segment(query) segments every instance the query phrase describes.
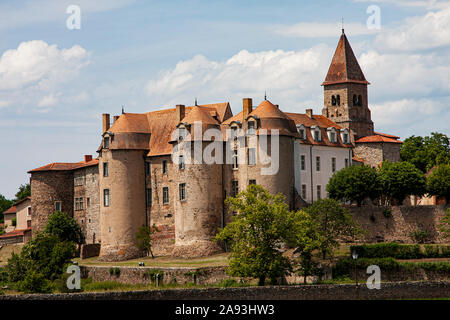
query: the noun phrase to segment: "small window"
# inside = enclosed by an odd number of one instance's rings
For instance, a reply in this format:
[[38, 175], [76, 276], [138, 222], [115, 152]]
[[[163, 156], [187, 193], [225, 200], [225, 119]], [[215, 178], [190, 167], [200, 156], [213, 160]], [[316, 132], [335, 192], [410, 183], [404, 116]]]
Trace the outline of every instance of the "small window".
[[167, 160], [163, 160], [162, 165], [162, 172], [163, 174], [167, 174]]
[[32, 221], [31, 220], [27, 220], [27, 228], [31, 228], [31, 223]]
[[237, 180], [233, 180], [232, 182], [232, 186], [231, 195], [232, 197], [236, 197], [239, 193], [239, 187], [238, 182]]
[[146, 200], [147, 206], [151, 206], [152, 204], [152, 190], [151, 188], [147, 188], [146, 191]]
[[305, 155], [301, 155], [301, 170], [304, 170], [302, 171], [306, 170], [306, 159]]
[[27, 216], [31, 216], [31, 207], [27, 207]]
[[316, 171], [320, 171], [320, 164], [321, 166], [320, 160], [320, 156], [317, 156], [316, 159]]
[[333, 94], [332, 99], [332, 105], [335, 106], [336, 106], [336, 98]]
[[356, 95], [353, 95], [353, 105], [356, 106], [358, 105], [358, 99]]
[[334, 158], [331, 158], [331, 169], [333, 173], [336, 172], [336, 158], [332, 157]]
[[349, 135], [346, 133], [344, 133], [343, 136], [343, 142], [344, 144], [348, 144], [349, 142]]
[[104, 148], [107, 149], [110, 147], [110, 139], [109, 137], [105, 137], [104, 140]]
[[256, 165], [256, 149], [254, 148], [248, 148], [248, 165]]
[[306, 199], [306, 191], [307, 187], [306, 184], [302, 184], [302, 190], [301, 188], [302, 198], [305, 199]]
[[61, 201], [56, 201], [55, 204], [55, 211], [62, 211], [62, 205]]
[[337, 142], [336, 132], [332, 131], [330, 133], [330, 142], [335, 143]]
[[90, 200], [89, 196], [86, 200], [87, 208], [91, 207], [90, 206]]
[[163, 187], [163, 204], [168, 204], [169, 202], [169, 188], [167, 187]]
[[320, 133], [320, 129], [316, 128], [318, 129], [314, 129], [314, 140], [318, 142], [319, 141], [321, 141]]
[[108, 189], [104, 189], [104, 207], [109, 207], [110, 205], [110, 190]]
[[340, 95], [337, 95], [336, 102], [339, 107], [340, 105]]
[[179, 157], [179, 170], [181, 170], [185, 169], [185, 164], [184, 157], [185, 156], [181, 155]]
[[254, 179], [250, 179], [249, 181], [249, 185], [256, 185], [256, 180]]
[[234, 169], [238, 169], [238, 150], [236, 149], [233, 150], [233, 154], [232, 161], [233, 159], [232, 168]]
[[78, 211], [83, 210], [83, 198], [81, 197], [77, 198], [75, 198], [75, 210]]
[[358, 106], [362, 106], [362, 97], [360, 94], [358, 97]]
[[150, 162], [146, 161], [148, 162], [145, 162], [145, 171], [147, 176], [150, 176], [151, 172], [151, 167]]
[[299, 134], [301, 139], [305, 139], [305, 130], [303, 129], [299, 129]]
[[182, 201], [186, 200], [186, 183], [182, 183], [180, 184], [179, 185], [179, 197], [180, 201]]
[[234, 140], [237, 139], [237, 130], [238, 130], [237, 126], [233, 126], [232, 128], [231, 126], [231, 136]]
[[348, 167], [348, 159], [345, 159], [345, 167]]
[[178, 140], [181, 141], [185, 138], [186, 134], [186, 129], [184, 128], [178, 128], [178, 133], [179, 135]]
[[322, 198], [321, 193], [321, 187], [319, 184], [317, 187], [317, 198], [318, 200]]
[[108, 177], [109, 174], [108, 169], [108, 162], [104, 162], [103, 165], [103, 175], [104, 177]]
[[247, 133], [251, 135], [254, 135], [255, 134], [255, 130], [256, 126], [255, 121], [249, 121], [248, 124], [248, 129]]

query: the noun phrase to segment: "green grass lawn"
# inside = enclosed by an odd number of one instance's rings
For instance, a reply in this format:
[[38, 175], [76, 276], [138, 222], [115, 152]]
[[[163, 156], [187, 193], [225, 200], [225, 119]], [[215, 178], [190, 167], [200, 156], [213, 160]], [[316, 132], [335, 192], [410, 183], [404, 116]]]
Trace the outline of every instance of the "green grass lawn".
[[144, 262], [145, 266], [156, 267], [191, 267], [195, 268], [202, 267], [207, 267], [228, 266], [228, 259], [229, 253], [223, 253], [207, 257], [187, 259], [167, 257], [155, 257], [154, 259], [150, 257], [146, 257], [135, 259], [117, 262], [107, 262], [99, 261], [98, 257], [96, 257], [80, 260], [79, 258], [73, 260], [77, 261], [81, 265], [90, 266], [94, 265], [99, 266], [136, 266], [137, 268], [139, 262]]

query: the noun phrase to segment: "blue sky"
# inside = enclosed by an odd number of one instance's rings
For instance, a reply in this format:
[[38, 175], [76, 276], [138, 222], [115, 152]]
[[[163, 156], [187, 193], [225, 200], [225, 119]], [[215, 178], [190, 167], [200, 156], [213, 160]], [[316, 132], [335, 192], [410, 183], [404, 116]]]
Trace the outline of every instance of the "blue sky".
[[[88, 0], [68, 1], [55, 0], [11, 1], [3, 0], [0, 5], [0, 193], [12, 198], [20, 184], [28, 182], [27, 170], [52, 162], [80, 162], [84, 154], [94, 154], [100, 142], [101, 113], [119, 114], [123, 104], [126, 112], [144, 112], [181, 104], [191, 105], [196, 96], [200, 104], [229, 101], [234, 112], [240, 112], [242, 98], [251, 96], [256, 104], [262, 101], [265, 89], [269, 99], [286, 111], [301, 112], [310, 107], [318, 114], [323, 106], [321, 86], [339, 38], [342, 16], [345, 22], [345, 30], [367, 79], [372, 83], [369, 89], [369, 103], [376, 130], [407, 137], [411, 135], [427, 135], [434, 130], [450, 134], [450, 1], [410, 0], [275, 1], [199, 1]], [[73, 3], [81, 8], [81, 30], [70, 30], [66, 27], [67, 7]], [[379, 30], [369, 30], [366, 25], [369, 15], [366, 8], [375, 4], [380, 10], [381, 24]]]

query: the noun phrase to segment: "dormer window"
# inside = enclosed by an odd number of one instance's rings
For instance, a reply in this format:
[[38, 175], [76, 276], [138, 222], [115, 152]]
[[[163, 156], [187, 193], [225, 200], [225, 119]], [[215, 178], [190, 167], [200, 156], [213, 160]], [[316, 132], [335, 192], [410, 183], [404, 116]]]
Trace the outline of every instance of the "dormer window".
[[306, 139], [306, 134], [305, 127], [302, 125], [301, 125], [297, 127], [297, 129], [301, 139], [303, 140]]
[[252, 121], [248, 121], [248, 127], [247, 134], [252, 135], [256, 134], [255, 133], [256, 126], [256, 122], [254, 120]]
[[110, 137], [104, 137], [104, 142], [103, 146], [105, 149], [109, 149], [110, 145]]
[[346, 129], [344, 129], [341, 133], [341, 137], [344, 144], [349, 144], [350, 142], [350, 138], [349, 131]]
[[315, 126], [310, 128], [312, 129], [312, 134], [313, 135], [314, 141], [318, 142], [321, 141], [321, 132], [319, 127]]
[[328, 137], [329, 141], [332, 143], [336, 143], [337, 141], [337, 136], [336, 129], [333, 127], [327, 129]]
[[186, 136], [186, 128], [182, 127], [180, 128], [178, 128], [178, 140], [180, 141], [184, 140], [184, 139]]

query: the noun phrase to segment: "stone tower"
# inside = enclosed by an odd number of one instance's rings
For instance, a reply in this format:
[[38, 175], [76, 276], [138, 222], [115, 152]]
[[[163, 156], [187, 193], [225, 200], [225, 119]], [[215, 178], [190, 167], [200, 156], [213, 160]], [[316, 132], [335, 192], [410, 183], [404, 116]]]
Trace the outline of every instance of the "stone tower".
[[371, 118], [371, 113], [368, 107], [368, 100], [367, 87], [370, 83], [366, 80], [343, 29], [342, 33], [330, 66], [325, 80], [322, 84], [324, 87], [324, 107], [321, 113], [331, 120], [354, 132], [356, 139], [366, 136], [370, 136], [374, 134], [374, 127]]

